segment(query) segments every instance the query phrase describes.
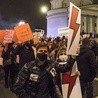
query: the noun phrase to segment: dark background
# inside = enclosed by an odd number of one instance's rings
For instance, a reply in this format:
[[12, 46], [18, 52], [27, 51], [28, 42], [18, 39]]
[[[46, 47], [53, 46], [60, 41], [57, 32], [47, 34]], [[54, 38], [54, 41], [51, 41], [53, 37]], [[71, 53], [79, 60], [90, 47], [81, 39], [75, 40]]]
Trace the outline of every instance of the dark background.
[[35, 28], [41, 28], [46, 30], [46, 15], [42, 13], [41, 14], [40, 8], [43, 4], [44, 5], [48, 6], [48, 9], [50, 9], [50, 0], [0, 0], [1, 1], [0, 4], [0, 20], [7, 21], [11, 20], [15, 21], [16, 20], [18, 21], [23, 20], [28, 23], [29, 23], [33, 31]]

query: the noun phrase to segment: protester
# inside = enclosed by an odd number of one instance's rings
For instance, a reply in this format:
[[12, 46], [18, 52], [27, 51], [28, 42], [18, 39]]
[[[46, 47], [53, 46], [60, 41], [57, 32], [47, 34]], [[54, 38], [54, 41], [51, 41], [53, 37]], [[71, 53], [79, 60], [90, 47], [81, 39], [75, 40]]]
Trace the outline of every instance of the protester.
[[92, 40], [91, 41], [91, 47], [92, 51], [95, 53], [97, 64], [98, 62], [98, 42], [94, 39]]
[[[64, 46], [62, 47], [61, 47], [57, 54], [56, 59], [59, 63], [65, 64], [67, 62], [68, 58], [68, 56], [66, 54], [66, 47]], [[61, 83], [62, 79], [61, 81], [62, 77], [62, 76], [59, 72], [56, 76], [57, 85], [59, 86], [59, 87], [62, 94], [62, 81]]]
[[[15, 43], [6, 43], [4, 48], [2, 52], [3, 63], [4, 67], [5, 77], [5, 86], [7, 89], [10, 85], [10, 90], [13, 91], [13, 87], [15, 80], [17, 71], [16, 62], [16, 58], [13, 54], [13, 49], [14, 51], [13, 44]], [[9, 78], [10, 76], [10, 80]]]
[[56, 72], [65, 72], [72, 68], [73, 64], [75, 60], [71, 56], [70, 58], [67, 62], [67, 63], [61, 66], [62, 65], [60, 65], [56, 62], [52, 61], [48, 61], [48, 54], [49, 50], [48, 49], [47, 44], [41, 43], [39, 44], [38, 44], [36, 48], [37, 50], [37, 57], [35, 61], [32, 61], [24, 65], [24, 66], [19, 73], [19, 76], [18, 74], [17, 80], [14, 87], [14, 91], [19, 98], [62, 98], [62, 96], [59, 96], [60, 94], [58, 87], [55, 82], [55, 78]]
[[93, 81], [96, 75], [96, 69], [95, 71], [96, 67], [96, 61], [94, 52], [90, 49], [90, 42], [89, 38], [85, 38], [82, 40], [82, 44], [80, 48], [80, 53], [78, 57], [77, 58], [78, 69], [80, 72], [80, 81], [82, 93], [82, 97], [83, 95], [84, 97], [85, 91], [87, 96], [86, 98], [94, 98], [93, 95]]
[[56, 60], [56, 56], [58, 47], [55, 43], [52, 43], [51, 45], [51, 49], [49, 46], [49, 58], [52, 60]]
[[[58, 64], [62, 64], [62, 65], [67, 63], [67, 62], [69, 59], [71, 57], [66, 54], [66, 50], [67, 50], [65, 45], [61, 47], [57, 54], [56, 60], [60, 63]], [[61, 73], [58, 72], [56, 76], [57, 83], [60, 89], [60, 90], [62, 94], [62, 78], [63, 78]], [[79, 76], [80, 74], [79, 70], [78, 72], [77, 70], [74, 74], [75, 76]], [[79, 51], [77, 48], [77, 53], [78, 55]], [[65, 74], [66, 74], [66, 72], [62, 73]], [[72, 70], [71, 68], [70, 70]]]
[[24, 64], [29, 62], [35, 60], [35, 56], [34, 51], [31, 44], [29, 42], [25, 42], [25, 43], [20, 44], [16, 47], [14, 51], [14, 55], [19, 55], [19, 71], [23, 66]]

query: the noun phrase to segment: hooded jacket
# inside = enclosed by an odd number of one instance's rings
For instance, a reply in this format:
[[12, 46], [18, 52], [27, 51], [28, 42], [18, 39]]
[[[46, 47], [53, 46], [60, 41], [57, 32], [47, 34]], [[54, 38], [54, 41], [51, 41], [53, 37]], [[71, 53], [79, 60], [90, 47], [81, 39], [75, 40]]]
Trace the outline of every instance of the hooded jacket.
[[81, 46], [80, 49], [80, 53], [78, 57], [77, 58], [78, 70], [79, 68], [80, 74], [80, 80], [85, 81], [91, 81], [95, 78], [96, 74], [96, 69], [95, 71], [96, 67], [96, 61], [94, 52], [91, 50], [89, 46]]

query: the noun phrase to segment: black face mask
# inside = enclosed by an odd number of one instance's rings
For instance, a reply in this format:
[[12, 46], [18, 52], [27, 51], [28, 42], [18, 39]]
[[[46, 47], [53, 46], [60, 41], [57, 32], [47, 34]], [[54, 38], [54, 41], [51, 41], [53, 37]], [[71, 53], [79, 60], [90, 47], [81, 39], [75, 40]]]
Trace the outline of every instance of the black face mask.
[[37, 53], [37, 56], [40, 61], [44, 61], [47, 60], [47, 54], [43, 53]]

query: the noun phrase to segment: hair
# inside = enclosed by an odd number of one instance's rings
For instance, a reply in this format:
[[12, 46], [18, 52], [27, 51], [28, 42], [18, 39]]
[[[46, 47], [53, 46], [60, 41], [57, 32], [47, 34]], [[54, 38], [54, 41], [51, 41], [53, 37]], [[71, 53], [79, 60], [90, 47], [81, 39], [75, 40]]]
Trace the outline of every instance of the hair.
[[90, 39], [88, 38], [84, 38], [82, 41], [82, 45], [86, 45], [84, 46], [89, 45], [90, 45]]
[[62, 48], [61, 46], [57, 52], [56, 58], [58, 59], [58, 58], [62, 52], [65, 52], [66, 54], [66, 47], [64, 45]]
[[47, 48], [49, 52], [49, 48], [47, 44], [45, 43], [40, 43], [36, 46], [36, 50], [37, 50], [42, 47], [47, 47]]

